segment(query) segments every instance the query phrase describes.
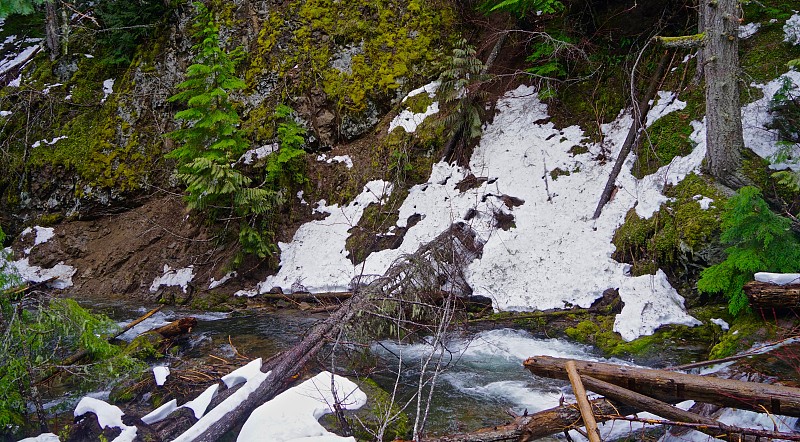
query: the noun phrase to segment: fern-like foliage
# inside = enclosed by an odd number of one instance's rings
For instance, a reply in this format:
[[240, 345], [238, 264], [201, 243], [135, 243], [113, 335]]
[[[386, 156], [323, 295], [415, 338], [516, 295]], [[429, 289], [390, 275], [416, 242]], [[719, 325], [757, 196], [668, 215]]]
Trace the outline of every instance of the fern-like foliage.
[[529, 13], [552, 14], [562, 12], [565, 8], [564, 4], [560, 1], [556, 0], [485, 0], [479, 4], [478, 9], [484, 13], [495, 12], [507, 12], [522, 18]]
[[729, 311], [736, 315], [748, 309], [748, 301], [741, 287], [753, 278], [753, 274], [760, 271], [777, 272], [795, 272], [800, 270], [800, 241], [790, 229], [790, 220], [773, 213], [761, 196], [761, 191], [754, 187], [744, 187], [730, 199], [722, 216], [722, 229], [721, 241], [729, 246], [726, 250], [727, 258], [722, 262], [704, 270], [697, 284], [698, 290], [708, 293], [723, 293], [729, 298]]
[[177, 161], [178, 176], [186, 186], [188, 207], [205, 215], [212, 220], [239, 221], [239, 241], [242, 252], [263, 258], [275, 251], [267, 218], [282, 201], [282, 191], [266, 181], [254, 186], [253, 179], [237, 168], [239, 159], [249, 146], [239, 129], [240, 118], [229, 96], [230, 92], [243, 89], [246, 83], [235, 75], [236, 60], [241, 56], [241, 47], [229, 54], [224, 51], [220, 42], [219, 31], [211, 12], [201, 3], [194, 3], [198, 11], [193, 36], [198, 43], [192, 47], [196, 54], [186, 73], [186, 80], [178, 85], [179, 91], [169, 101], [185, 103], [187, 108], [176, 113], [175, 118], [183, 123], [181, 128], [166, 135], [178, 142], [179, 146], [166, 156]]
[[449, 137], [461, 133], [466, 141], [479, 137], [482, 131], [481, 115], [479, 101], [486, 96], [480, 89], [480, 84], [488, 79], [487, 75], [483, 74], [484, 64], [477, 58], [475, 49], [467, 43], [466, 39], [460, 39], [452, 51], [452, 55], [445, 60], [444, 64], [445, 68], [440, 77], [441, 84], [440, 88], [444, 104], [452, 106], [452, 109], [442, 121], [449, 130]]

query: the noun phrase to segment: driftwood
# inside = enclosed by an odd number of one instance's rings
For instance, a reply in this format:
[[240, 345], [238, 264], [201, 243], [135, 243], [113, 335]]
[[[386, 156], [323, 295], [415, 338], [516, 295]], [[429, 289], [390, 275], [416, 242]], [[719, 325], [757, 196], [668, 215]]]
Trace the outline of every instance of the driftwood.
[[765, 282], [752, 281], [745, 284], [743, 289], [749, 300], [752, 307], [761, 308], [791, 308], [800, 307], [800, 284], [791, 284], [781, 285]]
[[[763, 384], [704, 376], [686, 374], [669, 371], [622, 366], [597, 362], [576, 361], [576, 366], [581, 375], [593, 377], [663, 401], [673, 403], [689, 399], [722, 406], [791, 416], [800, 417], [800, 388]], [[568, 379], [564, 369], [567, 359], [542, 356], [528, 358], [524, 363], [525, 367], [534, 374], [557, 379]]]
[[173, 339], [188, 333], [197, 325], [197, 319], [193, 317], [185, 317], [187, 318], [182, 318], [160, 327], [148, 331], [147, 333], [156, 333], [160, 335], [165, 339]]
[[656, 71], [651, 78], [645, 96], [641, 99], [633, 110], [633, 122], [630, 128], [613, 167], [594, 213], [592, 219], [597, 219], [600, 215], [604, 206], [610, 200], [615, 187], [615, 183], [618, 176], [627, 157], [634, 146], [638, 145], [646, 118], [650, 108], [650, 101], [653, 100], [658, 89], [658, 85], [666, 70], [669, 59], [670, 59], [668, 50], [662, 56]]

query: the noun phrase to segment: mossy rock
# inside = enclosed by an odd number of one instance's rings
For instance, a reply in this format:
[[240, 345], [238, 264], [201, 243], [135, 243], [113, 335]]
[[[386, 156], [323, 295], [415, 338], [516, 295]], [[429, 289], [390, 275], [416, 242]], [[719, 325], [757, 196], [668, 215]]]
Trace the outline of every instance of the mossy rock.
[[[368, 400], [366, 405], [360, 409], [352, 412], [360, 422], [351, 425], [356, 440], [375, 440], [377, 431], [386, 419], [386, 416], [395, 416], [394, 420], [388, 424], [384, 432], [382, 440], [386, 442], [398, 439], [404, 440], [410, 437], [411, 423], [407, 414], [401, 410], [397, 402], [392, 403], [390, 394], [373, 380], [369, 378], [361, 378], [356, 381], [359, 387], [367, 396]], [[327, 428], [336, 430], [339, 425], [334, 415], [330, 414], [323, 417], [321, 423]]]
[[[664, 269], [672, 282], [683, 281], [679, 290], [684, 296], [694, 294], [693, 286], [698, 276], [697, 264], [712, 264], [721, 259], [720, 248], [718, 243], [720, 216], [725, 204], [726, 198], [713, 185], [709, 178], [691, 173], [677, 185], [667, 189], [665, 193], [670, 199], [652, 217], [645, 219], [638, 216], [634, 209], [629, 210], [623, 225], [618, 228], [612, 240], [616, 247], [614, 259], [632, 264], [632, 275], [637, 276], [655, 273], [659, 268]], [[701, 208], [701, 202], [709, 204], [707, 209]], [[709, 203], [705, 198], [713, 200]]]
[[769, 326], [760, 318], [751, 312], [736, 317], [730, 324], [730, 328], [710, 351], [708, 359], [718, 359], [734, 355], [751, 347], [757, 342], [765, 341], [775, 337], [775, 330], [771, 330]]

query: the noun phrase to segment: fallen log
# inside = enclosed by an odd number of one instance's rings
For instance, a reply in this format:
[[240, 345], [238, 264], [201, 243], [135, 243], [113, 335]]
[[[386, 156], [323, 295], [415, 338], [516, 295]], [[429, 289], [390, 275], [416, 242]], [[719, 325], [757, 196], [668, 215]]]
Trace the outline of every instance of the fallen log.
[[258, 299], [271, 300], [284, 300], [292, 302], [315, 302], [319, 303], [324, 302], [340, 302], [350, 298], [353, 296], [353, 292], [326, 292], [324, 293], [295, 293], [291, 294], [275, 293], [267, 293], [258, 295]]
[[[764, 384], [680, 373], [664, 370], [649, 369], [596, 362], [576, 361], [576, 367], [582, 375], [599, 379], [666, 402], [678, 402], [690, 399], [726, 407], [800, 417], [800, 388]], [[568, 359], [542, 356], [528, 358], [523, 365], [533, 374], [556, 379], [567, 379], [565, 365]]]
[[[489, 442], [510, 441], [527, 442], [583, 426], [580, 412], [575, 404], [570, 404], [547, 409], [530, 415], [517, 417], [508, 424], [480, 429], [473, 432], [428, 438], [423, 438], [421, 442]], [[606, 399], [603, 398], [589, 401], [593, 413], [599, 422], [610, 420], [610, 416], [632, 414], [639, 411], [631, 407], [618, 405]]]
[[582, 382], [592, 391], [612, 400], [623, 403], [673, 421], [696, 424], [693, 428], [708, 435], [733, 442], [756, 442], [756, 436], [749, 434], [748, 430], [724, 424], [711, 418], [678, 408], [672, 405], [600, 380], [588, 376], [580, 375]]
[[[734, 427], [738, 430], [747, 434], [747, 438], [737, 439], [736, 437], [728, 440], [743, 441], [749, 440], [758, 441], [785, 440], [796, 441], [800, 441], [800, 433], [790, 433], [775, 431], [764, 430]], [[617, 417], [610, 417], [611, 419], [655, 425], [683, 427], [703, 432], [704, 424], [700, 424], [684, 422], [678, 422], [665, 420], [642, 418], [631, 416], [619, 416]]]
[[793, 308], [800, 307], [800, 284], [792, 284], [780, 285], [766, 282], [752, 281], [745, 284], [743, 289], [749, 300], [752, 307], [761, 308]]
[[197, 319], [193, 317], [185, 317], [187, 318], [182, 318], [160, 327], [148, 331], [147, 333], [156, 333], [165, 339], [173, 339], [179, 336], [190, 333], [193, 328], [197, 325]]

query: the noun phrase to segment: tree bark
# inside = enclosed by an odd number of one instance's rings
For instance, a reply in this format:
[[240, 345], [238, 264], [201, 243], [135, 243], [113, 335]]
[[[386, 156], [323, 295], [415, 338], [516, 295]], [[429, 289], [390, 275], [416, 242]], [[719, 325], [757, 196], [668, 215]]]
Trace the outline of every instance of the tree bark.
[[739, 69], [738, 56], [739, 0], [703, 0], [700, 6], [706, 32], [704, 69], [706, 82], [706, 134], [707, 150], [705, 159], [708, 172], [719, 182], [733, 189], [741, 188], [749, 183], [741, 171], [742, 153], [745, 148], [742, 134], [741, 111], [739, 100], [738, 73]]
[[795, 284], [779, 285], [766, 282], [751, 281], [744, 285], [743, 289], [747, 296], [752, 307], [761, 308], [791, 308], [800, 307], [800, 284]]
[[54, 1], [47, 1], [45, 4], [45, 43], [50, 55], [50, 59], [53, 60], [59, 55], [61, 47], [60, 45], [59, 30], [59, 15]]
[[[576, 367], [583, 375], [593, 377], [666, 402], [678, 402], [689, 399], [727, 407], [792, 416], [800, 417], [800, 388], [796, 388], [679, 373], [663, 370], [647, 369], [595, 362], [576, 361]], [[534, 374], [551, 378], [567, 380], [567, 376], [564, 367], [568, 359], [540, 356], [526, 359], [524, 366]]]

